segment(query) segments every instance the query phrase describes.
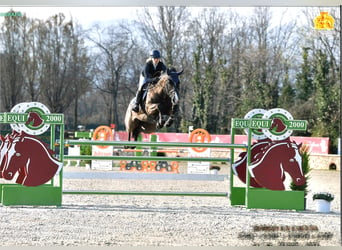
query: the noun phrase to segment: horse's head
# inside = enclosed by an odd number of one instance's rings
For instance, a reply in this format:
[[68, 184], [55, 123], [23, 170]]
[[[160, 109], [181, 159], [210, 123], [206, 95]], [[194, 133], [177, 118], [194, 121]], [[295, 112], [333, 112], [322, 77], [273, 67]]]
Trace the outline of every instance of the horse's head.
[[20, 137], [16, 137], [12, 139], [9, 139], [9, 143], [8, 148], [5, 154], [6, 160], [5, 162], [2, 162], [3, 164], [2, 174], [4, 179], [9, 180], [13, 179], [13, 178], [16, 173], [21, 167], [25, 166], [25, 160], [21, 152], [17, 151], [17, 144], [20, 144], [21, 139]]
[[260, 148], [260, 153], [257, 157], [253, 157], [253, 161], [249, 167], [250, 172], [252, 177], [256, 179], [259, 184], [264, 187], [273, 190], [284, 190], [285, 188], [284, 184], [285, 176], [284, 172], [287, 172], [291, 177], [295, 185], [301, 185], [305, 183], [305, 178], [302, 171], [301, 156], [299, 152], [300, 145], [298, 145], [288, 139], [280, 141], [276, 141], [271, 142], [263, 148]]
[[19, 133], [12, 141], [9, 146], [6, 154], [7, 158], [3, 170], [3, 178], [10, 180], [15, 176], [17, 176], [16, 183], [28, 186], [37, 186], [45, 183], [48, 181], [59, 171], [63, 164], [49, 154], [53, 151], [45, 147], [44, 143], [37, 138], [25, 135], [25, 133]]
[[178, 94], [180, 83], [179, 77], [183, 72], [183, 70], [177, 72], [176, 69], [173, 67], [167, 70], [168, 80], [169, 86], [172, 88], [169, 88], [169, 95], [171, 98], [172, 104], [175, 105], [178, 103], [179, 99], [179, 94]]
[[5, 168], [8, 161], [8, 150], [11, 146], [14, 140], [20, 133], [17, 132], [13, 130], [11, 134], [7, 134], [5, 137], [1, 136], [1, 139], [2, 143], [0, 147], [0, 178], [3, 178], [3, 174], [4, 168]]
[[295, 142], [290, 142], [287, 144], [288, 150], [284, 150], [285, 154], [286, 154], [288, 159], [283, 161], [282, 165], [285, 171], [289, 173], [295, 185], [303, 185], [305, 182], [305, 176], [303, 175], [302, 166], [302, 158], [300, 154], [299, 150], [302, 144], [297, 145]]
[[269, 129], [275, 132], [279, 132], [277, 133], [284, 131], [286, 128], [286, 126], [283, 121], [279, 118], [273, 118], [271, 125], [271, 127]]
[[44, 122], [40, 116], [37, 112], [30, 112], [29, 111], [27, 120], [25, 124], [26, 125], [30, 124], [34, 127], [39, 127]]
[[169, 69], [168, 68], [167, 73], [171, 79], [175, 86], [178, 91], [180, 84], [179, 76], [183, 73], [184, 70], [182, 69], [181, 71], [177, 72], [175, 68], [173, 67]]

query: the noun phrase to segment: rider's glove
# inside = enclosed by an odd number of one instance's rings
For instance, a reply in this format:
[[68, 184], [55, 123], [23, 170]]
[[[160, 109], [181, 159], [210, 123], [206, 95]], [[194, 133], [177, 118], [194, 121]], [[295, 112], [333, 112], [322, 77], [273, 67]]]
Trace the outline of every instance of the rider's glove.
[[157, 83], [160, 79], [160, 77], [154, 77], [156, 78], [152, 78], [152, 82], [155, 83]]

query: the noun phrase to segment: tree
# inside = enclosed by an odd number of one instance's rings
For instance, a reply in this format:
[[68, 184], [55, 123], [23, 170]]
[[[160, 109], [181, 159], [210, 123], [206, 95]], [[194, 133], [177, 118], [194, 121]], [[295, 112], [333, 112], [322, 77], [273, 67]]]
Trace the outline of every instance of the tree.
[[[293, 106], [295, 106], [295, 102], [296, 94], [295, 90], [291, 83], [289, 79], [288, 73], [286, 73], [282, 88], [281, 89], [281, 93], [279, 99], [279, 106], [287, 110], [292, 110]], [[289, 71], [284, 71], [287, 72]]]
[[[1, 86], [1, 99], [5, 110], [8, 111], [15, 105], [20, 102], [23, 101], [25, 89], [24, 81], [25, 77], [24, 76], [25, 60], [27, 57], [26, 51], [29, 49], [25, 39], [27, 35], [26, 31], [29, 20], [25, 16], [5, 16], [3, 24], [1, 28], [2, 33], [1, 46], [3, 50], [1, 57], [0, 70], [1, 76], [0, 80]], [[10, 13], [14, 12], [12, 9]]]
[[[218, 105], [217, 98], [214, 98], [214, 93], [218, 86], [218, 77], [220, 73], [222, 65], [219, 64], [225, 59], [222, 56], [224, 45], [224, 43], [222, 38], [227, 22], [224, 15], [217, 10], [217, 8], [213, 8], [209, 9], [204, 9], [194, 21], [191, 26], [194, 32], [194, 41], [196, 45], [196, 50], [193, 54], [195, 68], [195, 78], [193, 78], [194, 91], [193, 98], [194, 102], [193, 107], [193, 118], [194, 126], [203, 128], [213, 133], [216, 130], [218, 122], [217, 111]], [[204, 36], [208, 39], [203, 39]]]
[[[174, 67], [178, 70], [185, 68], [185, 73], [181, 75], [180, 98], [180, 114], [184, 116], [188, 112], [185, 112], [186, 106], [186, 97], [189, 90], [188, 84], [182, 84], [182, 82], [188, 83], [190, 78], [187, 75], [189, 74], [190, 70], [187, 64], [188, 56], [188, 47], [186, 44], [185, 30], [189, 19], [189, 13], [187, 8], [183, 7], [165, 6], [167, 7], [148, 8], [144, 8], [142, 12], [138, 15], [138, 20], [137, 25], [141, 34], [141, 40], [144, 45], [145, 50], [148, 51], [152, 49], [156, 49], [160, 50], [165, 64], [169, 68]], [[180, 126], [180, 118], [178, 115], [175, 119], [173, 127], [178, 131]], [[167, 129], [171, 130], [172, 128]]]
[[[110, 98], [102, 98], [106, 101], [105, 106], [107, 110], [108, 123], [116, 124], [118, 126], [123, 123], [123, 119], [119, 119], [119, 111], [121, 111], [121, 115], [123, 115], [122, 109], [119, 104], [119, 97], [123, 95], [122, 91], [125, 90], [120, 86], [125, 86], [129, 80], [130, 74], [128, 74], [130, 65], [135, 57], [134, 52], [135, 48], [135, 42], [132, 31], [127, 26], [118, 24], [118, 25], [108, 27], [104, 30], [100, 30], [99, 27], [95, 27], [97, 30], [97, 38], [88, 37], [95, 45], [98, 51], [94, 57], [95, 58], [94, 62], [95, 84], [97, 89], [106, 94]], [[135, 78], [137, 84], [139, 75], [136, 75]], [[125, 106], [126, 108], [129, 102], [126, 100]], [[131, 80], [130, 82], [135, 82]]]
[[88, 54], [88, 50], [85, 46], [84, 38], [82, 36], [82, 31], [79, 25], [72, 25], [70, 33], [70, 43], [72, 47], [71, 50], [71, 56], [69, 64], [69, 73], [70, 85], [74, 91], [74, 122], [73, 127], [75, 131], [78, 124], [78, 114], [80, 98], [90, 90], [92, 78], [90, 75], [91, 62]]
[[299, 102], [307, 101], [312, 95], [314, 91], [314, 88], [312, 80], [312, 70], [310, 67], [308, 57], [308, 52], [311, 48], [306, 47], [301, 49], [303, 50], [302, 55], [303, 62], [301, 66], [301, 70], [297, 75], [297, 81], [296, 85], [297, 93], [297, 97]]
[[[82, 51], [82, 41], [76, 34], [72, 20], [66, 22], [64, 14], [59, 14], [49, 18], [46, 22], [40, 22], [39, 36], [37, 40], [39, 52], [37, 56], [39, 61], [40, 77], [39, 79], [43, 96], [40, 101], [46, 102], [50, 108], [51, 112], [62, 113], [66, 111], [75, 100], [75, 95], [82, 95], [85, 90], [81, 91], [79, 87], [84, 84], [88, 77], [86, 72], [88, 60], [84, 51]], [[85, 84], [86, 89], [89, 84]]]
[[313, 81], [316, 90], [314, 99], [315, 101], [316, 123], [313, 130], [316, 136], [326, 136], [331, 138], [330, 143], [331, 148], [336, 152], [336, 140], [339, 135], [338, 131], [339, 127], [340, 115], [339, 109], [340, 105], [340, 92], [338, 84], [335, 83], [328, 58], [326, 54], [319, 50], [315, 58], [315, 75]]

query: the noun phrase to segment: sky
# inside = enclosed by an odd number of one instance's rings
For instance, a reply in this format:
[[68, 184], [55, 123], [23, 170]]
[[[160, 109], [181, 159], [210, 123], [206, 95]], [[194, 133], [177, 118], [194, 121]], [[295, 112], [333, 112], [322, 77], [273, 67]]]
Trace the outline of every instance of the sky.
[[[16, 11], [20, 11], [23, 15], [25, 12], [28, 17], [33, 18], [43, 19], [44, 20], [53, 15], [59, 13], [64, 13], [68, 20], [71, 16], [84, 26], [87, 27], [91, 26], [94, 22], [109, 22], [112, 20], [122, 19], [126, 19], [130, 17], [134, 17], [138, 7], [22, 7], [16, 6], [12, 8]], [[8, 7], [0, 7], [0, 13], [6, 13], [11, 9]], [[3, 17], [0, 16], [0, 22], [3, 22]]]
[[[37, 6], [33, 7], [13, 6], [14, 10], [26, 15], [31, 18], [36, 18], [44, 20], [58, 13], [64, 13], [69, 20], [72, 15], [73, 20], [77, 20], [85, 29], [90, 28], [93, 24], [97, 23], [105, 25], [108, 25], [114, 21], [120, 19], [132, 19], [136, 16], [137, 12], [144, 7], [140, 7], [104, 6], [100, 7], [100, 6], [85, 7], [81, 6], [73, 7], [63, 7], [59, 6], [39, 7]], [[280, 19], [285, 11], [288, 20], [298, 17], [301, 18], [303, 14], [300, 7], [272, 7], [273, 16]], [[253, 7], [232, 7], [241, 14], [247, 16], [253, 12]], [[4, 19], [3, 15], [10, 10], [10, 6], [6, 7], [0, 5], [0, 23], [2, 23]], [[189, 7], [193, 13], [201, 7]], [[326, 7], [321, 7], [317, 12], [324, 10], [330, 10]], [[228, 7], [218, 7], [223, 9]], [[274, 22], [277, 26], [277, 21]]]
[[[14, 6], [13, 9], [22, 13], [26, 13], [27, 17], [34, 18], [42, 19], [44, 20], [53, 15], [61, 12], [66, 15], [67, 19], [71, 16], [79, 22], [85, 28], [90, 26], [95, 23], [107, 23], [112, 20], [123, 19], [127, 19], [134, 18], [137, 13], [137, 11], [142, 9], [144, 7], [80, 7], [82, 6], [76, 7], [26, 7]], [[253, 7], [233, 7], [240, 13], [246, 15], [252, 13]], [[11, 7], [4, 7], [0, 6], [0, 23], [4, 20], [3, 14], [9, 11]], [[274, 9], [278, 9], [278, 13], [281, 13], [289, 9], [293, 12], [292, 10], [297, 10], [300, 8], [293, 7], [289, 8], [285, 7], [272, 8]], [[193, 10], [199, 9], [199, 7], [192, 7]]]

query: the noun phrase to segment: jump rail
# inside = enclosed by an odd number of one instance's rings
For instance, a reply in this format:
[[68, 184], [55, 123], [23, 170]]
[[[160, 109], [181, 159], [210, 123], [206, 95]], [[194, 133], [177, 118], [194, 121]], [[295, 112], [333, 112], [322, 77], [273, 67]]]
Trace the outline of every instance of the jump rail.
[[[243, 144], [210, 143], [195, 143], [173, 142], [138, 142], [116, 141], [105, 141], [83, 140], [66, 140], [64, 145], [88, 145], [111, 146], [117, 146], [130, 147], [134, 146], [139, 147], [167, 147], [190, 148], [202, 147], [209, 148], [225, 148], [232, 149], [239, 148], [247, 150], [247, 145]], [[219, 197], [227, 197], [229, 196], [228, 192], [173, 192], [151, 191], [109, 191], [87, 190], [63, 190], [63, 194], [90, 195], [140, 195], [163, 196], [196, 196]], [[160, 160], [171, 161], [211, 161], [209, 162], [218, 161], [229, 161], [229, 157], [224, 158], [212, 157], [175, 157], [153, 156], [91, 156], [89, 155], [73, 156], [64, 155], [64, 159], [69, 160], [81, 159], [86, 160], [145, 160], [156, 161]]]
[[[232, 149], [238, 148], [247, 149], [247, 145], [243, 144], [237, 144], [215, 143], [202, 143], [166, 142], [133, 142], [113, 141], [109, 141], [73, 140], [67, 140], [64, 144], [71, 145], [88, 145], [111, 146], [121, 146], [158, 147], [185, 147], [191, 148], [195, 147], [216, 148], [227, 148]], [[182, 157], [148, 156], [93, 156], [87, 155], [73, 156], [65, 155], [63, 159], [70, 160], [75, 160], [79, 159], [86, 160], [142, 160], [159, 161], [157, 160], [173, 161], [207, 161], [211, 162], [220, 161], [229, 161], [229, 157], [224, 158], [220, 157]]]

